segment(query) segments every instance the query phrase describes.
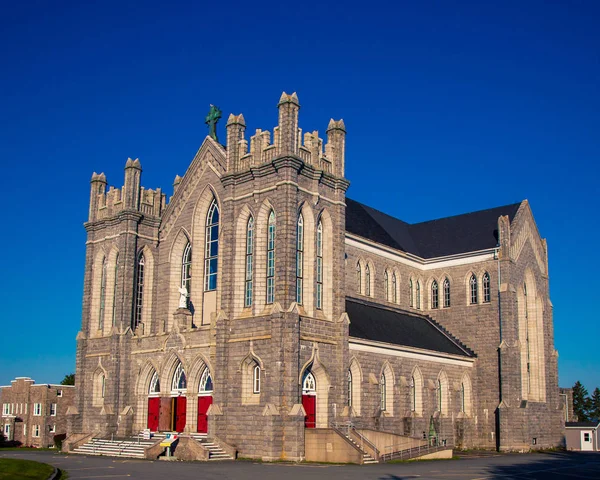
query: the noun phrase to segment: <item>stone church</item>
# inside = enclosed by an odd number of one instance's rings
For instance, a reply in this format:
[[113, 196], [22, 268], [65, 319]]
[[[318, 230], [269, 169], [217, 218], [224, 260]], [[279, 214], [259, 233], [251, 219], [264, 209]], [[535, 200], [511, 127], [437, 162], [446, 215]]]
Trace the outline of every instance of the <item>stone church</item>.
[[127, 160], [122, 188], [107, 187], [106, 175], [94, 173], [91, 180], [82, 323], [77, 339], [77, 397], [69, 417], [70, 433], [127, 436], [144, 430], [204, 433], [234, 447], [241, 456], [268, 459], [304, 459], [306, 432], [343, 425], [413, 437], [432, 436], [456, 446], [518, 450], [557, 446], [563, 433], [549, 284], [546, 241], [540, 236], [528, 201], [411, 225], [345, 196], [350, 183], [345, 177], [345, 122], [330, 120], [324, 142], [317, 131], [303, 133], [298, 122], [300, 105], [296, 94], [282, 94], [278, 104], [278, 125], [271, 131], [259, 129], [248, 138], [243, 114], [227, 117], [225, 146], [217, 140], [214, 115], [207, 120], [211, 128], [183, 177], [176, 176], [169, 202], [163, 190], [142, 187], [140, 160]]

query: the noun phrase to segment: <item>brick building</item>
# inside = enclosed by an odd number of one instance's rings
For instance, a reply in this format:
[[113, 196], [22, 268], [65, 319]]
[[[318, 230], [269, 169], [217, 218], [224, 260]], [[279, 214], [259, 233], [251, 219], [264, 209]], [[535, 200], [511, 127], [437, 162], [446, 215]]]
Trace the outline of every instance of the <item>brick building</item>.
[[18, 377], [8, 386], [0, 386], [0, 403], [2, 407], [2, 415], [0, 419], [2, 430], [7, 440], [16, 440], [27, 446], [46, 447], [54, 446], [54, 435], [67, 434], [67, 409], [74, 404], [75, 392], [73, 386], [46, 384], [37, 384], [29, 377]]
[[557, 353], [554, 348], [546, 242], [540, 237], [528, 202], [411, 225], [345, 197], [350, 182], [344, 177], [346, 127], [342, 121], [329, 121], [325, 144], [316, 131], [302, 134], [298, 124], [299, 98], [283, 93], [279, 102], [279, 122], [272, 132], [259, 130], [247, 140], [244, 116], [230, 114], [226, 127], [226, 146], [206, 136], [183, 178], [176, 175], [169, 203], [163, 191], [142, 188], [140, 160], [127, 160], [123, 188], [108, 187], [104, 174], [92, 174], [87, 240], [82, 329], [77, 337], [77, 400], [70, 417], [70, 432], [127, 435], [146, 429], [204, 432], [237, 448], [242, 456], [270, 459], [304, 457], [305, 430], [349, 422], [361, 427], [414, 436], [427, 432], [460, 446], [519, 450], [558, 445], [562, 438], [564, 416], [557, 383]]

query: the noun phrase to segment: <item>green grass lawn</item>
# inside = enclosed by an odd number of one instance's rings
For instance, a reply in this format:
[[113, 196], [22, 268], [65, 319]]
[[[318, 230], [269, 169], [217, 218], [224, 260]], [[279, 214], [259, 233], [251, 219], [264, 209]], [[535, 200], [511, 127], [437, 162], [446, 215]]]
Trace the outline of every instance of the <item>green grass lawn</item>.
[[46, 480], [52, 473], [54, 469], [50, 465], [33, 461], [17, 459], [10, 459], [2, 458], [0, 461], [0, 480]]

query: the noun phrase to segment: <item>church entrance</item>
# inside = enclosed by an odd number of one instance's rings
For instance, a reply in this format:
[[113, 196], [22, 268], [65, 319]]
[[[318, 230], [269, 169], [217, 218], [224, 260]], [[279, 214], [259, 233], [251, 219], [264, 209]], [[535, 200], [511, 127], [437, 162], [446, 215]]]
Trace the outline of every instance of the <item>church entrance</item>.
[[306, 413], [305, 420], [305, 428], [316, 428], [316, 382], [313, 374], [309, 371], [307, 371], [304, 377], [302, 389], [302, 404]]
[[186, 395], [187, 389], [187, 381], [185, 372], [181, 363], [179, 363], [176, 367], [171, 386], [170, 417], [170, 431], [182, 432], [185, 430], [187, 401]]
[[160, 403], [160, 397], [152, 397], [148, 399], [148, 412], [147, 427], [150, 431], [154, 432], [158, 431], [159, 427]]
[[186, 416], [187, 400], [185, 396], [180, 396], [178, 397], [173, 397], [171, 400], [171, 430], [177, 432], [183, 432], [185, 428], [186, 420]]
[[157, 372], [154, 372], [153, 376], [152, 376], [148, 393], [148, 407], [147, 428], [151, 431], [155, 432], [159, 430], [159, 422], [161, 402], [160, 396], [160, 385]]
[[207, 413], [210, 406], [213, 402], [213, 396], [212, 398], [213, 388], [212, 377], [209, 368], [205, 367], [199, 384], [198, 399], [197, 433], [208, 433], [208, 417]]

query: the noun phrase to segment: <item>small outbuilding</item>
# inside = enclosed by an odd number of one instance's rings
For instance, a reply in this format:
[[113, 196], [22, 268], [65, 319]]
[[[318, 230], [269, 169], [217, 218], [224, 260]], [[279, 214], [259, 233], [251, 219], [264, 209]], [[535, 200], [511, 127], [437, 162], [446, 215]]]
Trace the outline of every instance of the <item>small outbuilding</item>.
[[567, 450], [584, 451], [600, 451], [600, 447], [598, 441], [598, 428], [600, 425], [600, 421], [585, 421], [583, 422], [566, 422], [565, 437]]

